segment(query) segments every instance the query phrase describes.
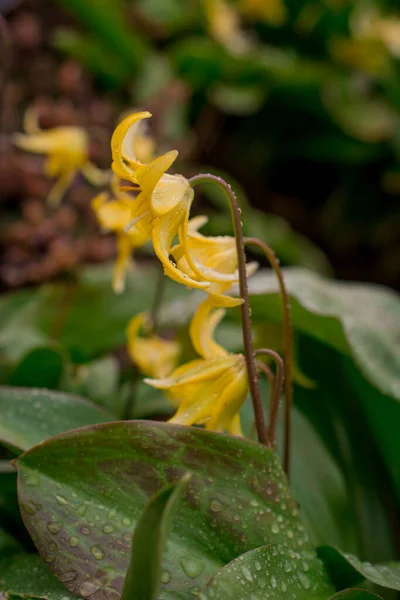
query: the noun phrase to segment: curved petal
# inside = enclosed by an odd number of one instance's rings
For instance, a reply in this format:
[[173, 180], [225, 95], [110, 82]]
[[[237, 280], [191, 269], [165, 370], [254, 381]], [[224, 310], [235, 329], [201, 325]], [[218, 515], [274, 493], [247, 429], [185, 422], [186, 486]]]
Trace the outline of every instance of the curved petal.
[[129, 237], [125, 234], [118, 234], [117, 241], [117, 258], [116, 263], [114, 268], [113, 283], [113, 288], [116, 293], [122, 293], [125, 288], [125, 276], [128, 265], [131, 258], [132, 246]]
[[139, 168], [143, 167], [143, 163], [139, 162], [134, 155], [134, 139], [138, 129], [138, 125], [141, 120], [151, 117], [151, 113], [147, 111], [134, 113], [123, 120], [116, 128], [112, 136], [111, 142], [112, 160], [113, 158], [112, 168], [115, 173], [121, 177], [135, 181], [136, 177], [136, 172]]
[[223, 309], [214, 310], [207, 298], [199, 306], [190, 324], [189, 333], [194, 348], [199, 355], [206, 359], [214, 358], [220, 356], [225, 356], [229, 353], [213, 339], [214, 331], [224, 316], [225, 312]]
[[145, 379], [144, 381], [150, 385], [159, 389], [172, 389], [194, 383], [198, 384], [200, 382], [217, 377], [225, 370], [230, 368], [235, 361], [235, 355], [228, 355], [223, 357], [219, 357], [213, 360], [196, 359], [188, 363], [177, 368], [168, 378], [160, 379]]
[[238, 360], [235, 366], [231, 370], [232, 377], [229, 383], [225, 388], [215, 404], [211, 413], [210, 418], [206, 425], [206, 429], [223, 432], [231, 427], [233, 421], [246, 399], [248, 394], [249, 388], [244, 356], [237, 355]]
[[206, 281], [198, 282], [191, 278], [185, 273], [172, 264], [169, 258], [171, 250], [172, 243], [186, 215], [186, 208], [185, 203], [181, 202], [173, 211], [162, 217], [157, 217], [153, 220], [152, 231], [152, 238], [154, 250], [157, 256], [163, 265], [165, 274], [169, 276], [172, 280], [192, 288], [203, 289], [208, 287], [210, 283]]
[[[188, 181], [183, 176], [164, 174], [154, 188], [151, 198], [151, 207], [154, 214], [158, 216], [162, 216], [174, 210], [179, 203], [189, 194], [194, 193]], [[173, 151], [167, 154], [172, 154]]]

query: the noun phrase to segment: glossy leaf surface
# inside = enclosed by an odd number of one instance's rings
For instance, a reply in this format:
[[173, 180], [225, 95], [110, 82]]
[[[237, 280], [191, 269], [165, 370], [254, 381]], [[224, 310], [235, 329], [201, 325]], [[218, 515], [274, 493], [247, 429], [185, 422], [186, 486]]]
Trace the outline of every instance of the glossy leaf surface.
[[71, 592], [101, 600], [115, 598], [120, 594], [128, 565], [132, 531], [148, 499], [167, 484], [176, 482], [187, 472], [192, 474], [181, 509], [174, 519], [163, 566], [161, 598], [193, 598], [191, 589], [202, 588], [220, 568], [241, 554], [266, 543], [277, 543], [296, 552], [312, 552], [313, 548], [295, 502], [288, 491], [286, 480], [276, 455], [258, 444], [230, 436], [212, 433], [197, 429], [159, 423], [130, 421], [88, 427], [60, 435], [33, 448], [18, 459], [19, 479], [19, 500], [24, 521], [38, 548], [58, 577], [71, 577], [67, 585]]

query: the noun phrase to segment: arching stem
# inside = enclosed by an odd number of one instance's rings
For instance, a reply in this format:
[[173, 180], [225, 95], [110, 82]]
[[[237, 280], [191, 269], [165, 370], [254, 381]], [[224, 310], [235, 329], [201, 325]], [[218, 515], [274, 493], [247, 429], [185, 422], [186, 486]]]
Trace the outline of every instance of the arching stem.
[[293, 400], [292, 375], [293, 364], [292, 351], [292, 332], [290, 310], [290, 300], [287, 292], [279, 262], [273, 250], [264, 242], [256, 238], [249, 237], [244, 239], [244, 243], [258, 246], [263, 251], [267, 258], [278, 279], [282, 303], [282, 308], [284, 352], [284, 371], [285, 375], [284, 382], [285, 404], [284, 431], [284, 456], [283, 461], [285, 472], [289, 475], [290, 467], [290, 452], [291, 430], [291, 417]]
[[258, 382], [258, 375], [255, 360], [253, 346], [251, 327], [251, 316], [247, 283], [246, 260], [241, 219], [241, 212], [235, 195], [230, 185], [221, 178], [211, 174], [201, 174], [193, 177], [189, 180], [192, 186], [202, 183], [211, 183], [218, 186], [223, 191], [230, 201], [237, 251], [240, 294], [243, 300], [241, 307], [242, 324], [244, 351], [249, 381], [250, 392], [252, 400], [258, 439], [261, 444], [268, 445], [268, 441], [261, 395]]
[[[271, 356], [274, 360], [276, 364], [276, 372], [273, 389], [271, 389], [270, 404], [270, 415], [268, 429], [267, 431], [270, 447], [275, 450], [276, 449], [277, 435], [277, 426], [279, 413], [280, 397], [281, 396], [284, 378], [284, 364], [280, 355], [272, 349], [262, 348], [255, 351], [255, 356], [262, 355], [260, 354]], [[259, 365], [267, 366], [258, 362]]]

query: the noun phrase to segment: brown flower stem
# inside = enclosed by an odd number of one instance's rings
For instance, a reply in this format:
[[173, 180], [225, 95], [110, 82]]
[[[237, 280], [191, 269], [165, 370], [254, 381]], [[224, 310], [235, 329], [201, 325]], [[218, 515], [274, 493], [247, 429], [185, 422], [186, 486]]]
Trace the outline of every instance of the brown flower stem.
[[292, 381], [293, 377], [292, 370], [293, 361], [292, 354], [292, 332], [290, 310], [290, 300], [287, 292], [279, 262], [274, 252], [266, 243], [259, 239], [250, 237], [244, 239], [244, 243], [258, 246], [265, 254], [278, 279], [282, 302], [283, 319], [284, 357], [284, 371], [285, 375], [284, 382], [285, 404], [284, 431], [284, 456], [283, 463], [286, 474], [289, 474], [290, 466], [291, 425], [291, 418], [293, 399], [293, 394]]
[[154, 295], [153, 302], [150, 314], [151, 324], [153, 331], [157, 330], [159, 318], [160, 309], [163, 301], [166, 285], [166, 277], [162, 268], [159, 268], [157, 276], [156, 286]]
[[[270, 445], [272, 449], [276, 450], [277, 434], [277, 426], [279, 413], [280, 397], [281, 396], [284, 379], [284, 363], [280, 355], [272, 349], [262, 348], [255, 351], [255, 356], [262, 355], [260, 354], [271, 356], [274, 360], [276, 364], [276, 375], [274, 379], [275, 385], [271, 388], [270, 405], [270, 418], [267, 432]], [[257, 362], [265, 367], [267, 365]]]
[[[269, 422], [271, 422], [271, 416], [272, 400], [274, 392], [275, 386], [275, 377], [271, 369], [266, 364], [261, 361], [256, 361], [257, 369], [258, 367], [259, 372], [263, 372], [266, 376], [268, 380], [269, 384], [269, 392], [270, 396], [269, 409]], [[268, 441], [271, 443], [271, 440]]]
[[216, 185], [223, 190], [230, 202], [237, 250], [240, 294], [243, 301], [241, 308], [243, 338], [244, 350], [249, 382], [250, 392], [252, 400], [255, 418], [258, 439], [261, 444], [268, 445], [268, 439], [263, 408], [261, 395], [258, 382], [258, 374], [254, 354], [251, 327], [251, 315], [247, 282], [246, 261], [243, 233], [241, 219], [241, 211], [238, 205], [237, 199], [230, 185], [220, 177], [210, 174], [201, 174], [193, 177], [189, 180], [192, 186], [202, 183], [211, 183]]

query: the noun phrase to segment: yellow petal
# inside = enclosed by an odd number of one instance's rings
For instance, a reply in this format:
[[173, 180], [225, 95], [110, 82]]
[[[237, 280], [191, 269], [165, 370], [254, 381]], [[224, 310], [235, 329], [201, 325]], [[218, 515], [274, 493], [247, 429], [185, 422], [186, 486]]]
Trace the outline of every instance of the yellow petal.
[[143, 312], [132, 319], [129, 324], [127, 329], [128, 339], [128, 350], [132, 359], [143, 373], [151, 377], [166, 377], [172, 372], [176, 365], [180, 351], [180, 344], [173, 340], [165, 340], [155, 335], [151, 335], [146, 337], [139, 337], [139, 332], [143, 325], [149, 322], [148, 318]]
[[171, 263], [169, 257], [173, 241], [186, 215], [186, 206], [181, 202], [173, 211], [162, 217], [156, 217], [153, 222], [152, 231], [152, 238], [154, 250], [157, 256], [162, 263], [164, 268], [165, 274], [169, 276], [171, 279], [189, 287], [201, 289], [207, 288], [210, 284], [206, 281], [198, 282], [191, 278]]
[[158, 216], [164, 215], [175, 209], [176, 207], [187, 195], [193, 193], [189, 183], [183, 176], [164, 174], [159, 181], [154, 190], [151, 197], [151, 205], [153, 213]]
[[47, 198], [48, 205], [54, 207], [58, 205], [66, 191], [71, 184], [76, 174], [76, 170], [70, 170], [68, 171], [64, 171], [54, 185], [49, 194]]
[[154, 387], [161, 389], [177, 390], [180, 386], [185, 386], [193, 383], [197, 384], [202, 381], [215, 378], [221, 373], [232, 366], [235, 362], [235, 355], [228, 355], [223, 357], [219, 357], [213, 360], [207, 360], [197, 359], [179, 367], [167, 378], [161, 379], [145, 379], [145, 382]]
[[112, 136], [111, 142], [112, 158], [113, 160], [112, 169], [119, 177], [136, 180], [136, 171], [144, 165], [136, 159], [134, 152], [134, 140], [138, 129], [138, 125], [142, 119], [151, 117], [151, 112], [143, 111], [131, 115], [124, 119], [116, 128]]
[[214, 310], [207, 299], [199, 305], [190, 324], [189, 332], [192, 343], [197, 353], [204, 358], [213, 358], [219, 356], [225, 356], [228, 354], [226, 350], [214, 341], [213, 337], [216, 328], [224, 316], [225, 311], [220, 309]]
[[119, 234], [117, 238], [117, 258], [114, 270], [113, 283], [113, 288], [116, 293], [122, 293], [125, 288], [125, 276], [128, 265], [131, 258], [132, 248], [129, 237], [125, 234]]
[[235, 366], [231, 371], [232, 376], [230, 382], [224, 389], [218, 400], [213, 407], [210, 419], [207, 423], [206, 428], [211, 430], [223, 432], [231, 427], [233, 420], [239, 411], [246, 399], [249, 391], [247, 374], [244, 356], [237, 354], [238, 360]]

